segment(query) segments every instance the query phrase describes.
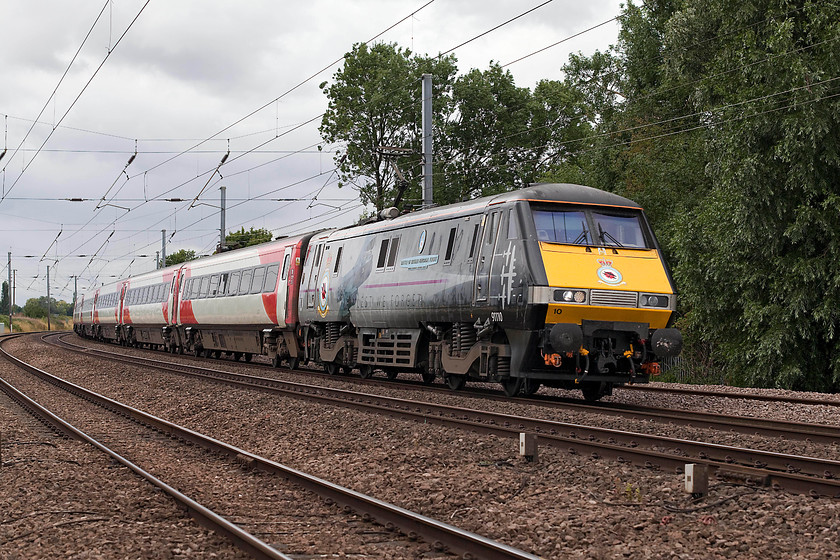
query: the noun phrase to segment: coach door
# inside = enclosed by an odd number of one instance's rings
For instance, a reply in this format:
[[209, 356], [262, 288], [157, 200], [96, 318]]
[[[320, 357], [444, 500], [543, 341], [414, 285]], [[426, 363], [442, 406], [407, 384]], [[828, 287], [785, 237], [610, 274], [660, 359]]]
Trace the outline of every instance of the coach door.
[[170, 288], [169, 301], [169, 315], [168, 320], [170, 325], [177, 325], [179, 318], [179, 311], [177, 303], [178, 301], [179, 284], [181, 277], [181, 267], [173, 272]]
[[495, 246], [498, 234], [501, 211], [495, 211], [483, 216], [481, 236], [476, 258], [474, 289], [474, 303], [486, 302], [488, 298], [490, 274], [495, 250]]
[[289, 290], [288, 281], [290, 268], [292, 264], [293, 253], [296, 246], [292, 245], [285, 248], [277, 283], [277, 319], [280, 324], [289, 324], [289, 318], [286, 311], [295, 303], [289, 301]]
[[325, 242], [321, 242], [309, 247], [309, 254], [312, 258], [307, 258], [306, 263], [310, 266], [306, 280], [306, 305], [307, 309], [314, 309], [316, 305], [316, 298], [318, 294], [319, 280], [319, 269], [325, 246]]
[[122, 284], [120, 291], [117, 322], [119, 324], [123, 323], [123, 317], [124, 301], [126, 292], [128, 287], [128, 282]]

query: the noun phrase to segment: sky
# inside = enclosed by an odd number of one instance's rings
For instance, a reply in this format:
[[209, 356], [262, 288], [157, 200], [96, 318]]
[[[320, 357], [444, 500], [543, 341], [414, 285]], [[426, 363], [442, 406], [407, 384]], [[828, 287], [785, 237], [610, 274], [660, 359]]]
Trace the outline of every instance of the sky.
[[[0, 280], [8, 280], [7, 252], [12, 252], [16, 305], [47, 294], [47, 266], [50, 270], [50, 296], [72, 302], [75, 284], [81, 294], [98, 285], [152, 270], [164, 236], [168, 255], [183, 248], [201, 255], [212, 253], [219, 240], [221, 188], [226, 192], [226, 231], [265, 227], [276, 236], [352, 224], [364, 212], [356, 190], [337, 187], [331, 146], [322, 142], [317, 129], [328, 103], [318, 84], [330, 81], [353, 44], [370, 41], [393, 43], [422, 55], [436, 55], [486, 33], [454, 51], [460, 75], [498, 62], [511, 72], [517, 86], [533, 88], [541, 79], [560, 79], [570, 53], [591, 54], [617, 43], [620, 0], [431, 0], [310, 0], [306, 2], [187, 0], [96, 0], [27, 2], [0, 0], [0, 124], [3, 132], [0, 163]], [[568, 38], [565, 42], [516, 62], [520, 58]]]

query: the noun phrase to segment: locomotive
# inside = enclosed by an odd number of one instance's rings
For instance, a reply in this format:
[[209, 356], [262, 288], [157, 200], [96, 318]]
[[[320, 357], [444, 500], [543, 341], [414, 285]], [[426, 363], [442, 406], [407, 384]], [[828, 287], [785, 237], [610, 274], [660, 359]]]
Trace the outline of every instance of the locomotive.
[[[400, 215], [395, 211], [361, 225], [319, 231], [203, 258], [103, 287], [81, 301], [74, 327], [79, 334], [125, 343], [158, 345], [171, 351], [240, 356], [266, 355], [274, 365], [315, 362], [331, 373], [356, 371], [366, 379], [378, 368], [391, 379], [402, 373], [418, 373], [427, 384], [440, 377], [454, 391], [469, 381], [500, 383], [506, 395], [533, 394], [542, 386], [581, 389], [586, 400], [596, 400], [624, 383], [644, 383], [659, 372], [659, 360], [680, 353], [683, 339], [673, 325], [677, 290], [642, 208], [629, 199], [588, 187], [569, 184], [535, 184], [520, 190]], [[141, 290], [137, 300], [125, 300], [132, 290]]]

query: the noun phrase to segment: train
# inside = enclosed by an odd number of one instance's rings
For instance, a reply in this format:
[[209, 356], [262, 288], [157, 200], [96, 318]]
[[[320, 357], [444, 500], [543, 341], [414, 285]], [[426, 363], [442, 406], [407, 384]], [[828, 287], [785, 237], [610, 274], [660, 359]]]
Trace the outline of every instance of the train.
[[390, 208], [356, 226], [315, 231], [209, 256], [102, 285], [79, 298], [74, 314], [74, 330], [79, 336], [179, 353], [250, 360], [257, 355], [266, 356], [275, 367], [316, 364], [330, 374], [356, 372], [365, 379], [381, 370], [390, 380], [402, 374], [418, 374], [426, 384], [439, 379], [456, 391], [468, 382], [499, 383], [506, 396], [533, 395], [542, 386], [581, 390], [586, 400], [595, 401], [622, 384], [645, 383], [660, 373], [661, 360], [680, 354], [683, 339], [675, 324], [677, 289], [643, 209], [631, 200], [605, 191], [576, 184], [544, 183], [478, 199], [405, 213]]

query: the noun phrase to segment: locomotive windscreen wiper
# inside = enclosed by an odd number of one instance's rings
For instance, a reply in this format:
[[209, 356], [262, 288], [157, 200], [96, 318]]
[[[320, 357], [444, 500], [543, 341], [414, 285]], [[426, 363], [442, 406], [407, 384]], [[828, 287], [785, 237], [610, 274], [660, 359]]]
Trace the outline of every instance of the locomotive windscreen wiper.
[[588, 239], [588, 231], [585, 227], [583, 221], [581, 224], [582, 228], [581, 232], [575, 239], [571, 244], [580, 244], [585, 243]]
[[623, 245], [611, 234], [607, 231], [603, 229], [600, 223], [598, 224], [599, 232], [599, 238], [604, 245], [608, 244], [607, 243], [607, 238], [618, 247], [623, 248]]

